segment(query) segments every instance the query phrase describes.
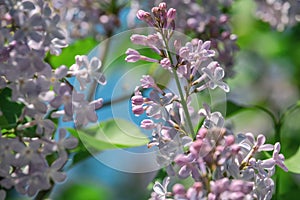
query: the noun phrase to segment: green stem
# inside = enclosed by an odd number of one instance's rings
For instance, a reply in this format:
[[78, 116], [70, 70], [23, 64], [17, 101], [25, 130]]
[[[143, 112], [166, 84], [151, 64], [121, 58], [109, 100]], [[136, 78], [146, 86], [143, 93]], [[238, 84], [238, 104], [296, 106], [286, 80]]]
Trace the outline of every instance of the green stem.
[[188, 109], [186, 101], [182, 90], [178, 75], [177, 74], [177, 70], [176, 72], [175, 66], [170, 53], [167, 40], [166, 40], [165, 36], [161, 30], [160, 34], [161, 33], [163, 40], [164, 41], [167, 52], [166, 52], [169, 59], [172, 67], [172, 71], [174, 75], [176, 83], [179, 93], [181, 100], [181, 102], [184, 112], [187, 122], [189, 130], [193, 138], [194, 137], [196, 136], [194, 131], [192, 123]]
[[185, 115], [187, 120], [188, 126], [190, 130], [189, 130], [193, 138], [194, 136], [195, 138], [195, 135], [193, 127], [190, 116], [188, 110], [187, 104], [185, 99], [183, 93], [179, 79], [176, 71], [173, 66], [173, 68], [172, 68], [176, 83], [177, 87], [178, 88], [181, 100], [181, 104], [182, 104]]

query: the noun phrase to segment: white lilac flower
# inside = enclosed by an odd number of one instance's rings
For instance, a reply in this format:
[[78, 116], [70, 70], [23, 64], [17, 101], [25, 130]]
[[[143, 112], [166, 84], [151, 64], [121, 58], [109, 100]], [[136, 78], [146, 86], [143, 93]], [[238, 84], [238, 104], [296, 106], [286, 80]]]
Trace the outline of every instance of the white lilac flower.
[[36, 165], [38, 166], [44, 163], [45, 161], [44, 157], [43, 156], [39, 151], [40, 148], [42, 143], [40, 140], [36, 139], [37, 140], [32, 140], [30, 141], [28, 146], [24, 145], [23, 149], [22, 149], [16, 153], [16, 166], [22, 167], [21, 166], [29, 165], [29, 164], [33, 166]]
[[100, 60], [98, 58], [94, 57], [89, 61], [87, 56], [82, 55], [78, 55], [75, 57], [76, 63], [74, 64], [70, 67], [71, 73], [72, 75], [76, 76], [76, 77], [80, 84], [80, 89], [82, 90], [86, 88], [87, 84], [91, 82], [93, 80], [97, 81], [99, 84], [104, 85], [106, 84], [106, 80], [104, 76], [100, 71], [102, 64]]
[[85, 126], [90, 122], [97, 122], [98, 118], [96, 114], [95, 110], [100, 108], [102, 104], [103, 100], [102, 98], [97, 99], [92, 102], [89, 102], [84, 99], [84, 94], [77, 93], [73, 93], [72, 98], [73, 96], [73, 112], [75, 116], [74, 121], [76, 125], [77, 126], [82, 127], [80, 126]]
[[289, 169], [285, 166], [284, 161], [285, 159], [283, 154], [279, 154], [280, 150], [280, 144], [278, 141], [276, 144], [275, 142], [273, 154], [272, 158], [273, 158], [276, 164], [277, 165], [285, 171], [287, 172], [288, 170]]
[[209, 107], [205, 102], [203, 105], [203, 108], [199, 110], [198, 114], [205, 117], [205, 120], [203, 125], [207, 128], [211, 128], [215, 126], [218, 127], [223, 127], [224, 123], [224, 118], [223, 118], [221, 113], [219, 112], [215, 112], [211, 113], [211, 111]]
[[60, 108], [61, 105], [63, 105], [63, 110], [60, 110], [53, 112], [51, 116], [55, 118], [62, 116], [63, 116], [63, 121], [71, 121], [73, 118], [73, 110], [72, 105], [73, 107], [72, 100], [72, 91], [70, 86], [64, 83], [62, 83], [58, 90], [54, 99], [50, 101], [50, 105], [54, 108], [56, 109]]
[[174, 99], [174, 94], [172, 93], [165, 93], [165, 94], [161, 96], [159, 92], [156, 90], [152, 90], [150, 93], [149, 99], [151, 100], [151, 103], [148, 103], [148, 108], [147, 106], [146, 112], [147, 116], [152, 117], [156, 119], [160, 119], [161, 118], [165, 120], [169, 120], [169, 116], [166, 106], [170, 105]]
[[30, 176], [26, 176], [19, 178], [16, 182], [16, 186], [15, 184], [16, 191], [20, 193], [25, 195], [26, 194], [31, 197], [38, 193], [38, 192], [42, 190], [46, 190], [50, 188], [51, 186], [46, 176], [41, 172], [34, 172], [36, 173], [32, 173]]
[[162, 184], [158, 182], [155, 182], [154, 186], [153, 187], [154, 192], [157, 194], [160, 200], [165, 200], [168, 192], [167, 189], [169, 182], [170, 184], [170, 179], [171, 178], [167, 177], [163, 180], [163, 183]]
[[213, 65], [215, 65], [215, 62], [212, 62], [208, 67], [204, 68], [202, 68], [202, 72], [206, 74], [206, 75], [209, 79], [208, 83], [209, 88], [214, 89], [217, 87], [218, 87], [225, 91], [225, 92], [229, 92], [229, 90], [230, 90], [228, 85], [222, 81], [223, 77], [224, 77], [225, 73], [223, 69], [224, 68], [218, 67], [214, 68], [216, 67], [211, 68], [210, 66]]
[[193, 42], [195, 41], [186, 43], [186, 45], [179, 50], [179, 53], [180, 57], [189, 62], [192, 66], [192, 68], [199, 69], [200, 65], [203, 61], [207, 60], [207, 58], [212, 57], [216, 54], [215, 53], [214, 51], [209, 49], [210, 47], [210, 41], [206, 41], [204, 42], [201, 40], [197, 40], [199, 41]]

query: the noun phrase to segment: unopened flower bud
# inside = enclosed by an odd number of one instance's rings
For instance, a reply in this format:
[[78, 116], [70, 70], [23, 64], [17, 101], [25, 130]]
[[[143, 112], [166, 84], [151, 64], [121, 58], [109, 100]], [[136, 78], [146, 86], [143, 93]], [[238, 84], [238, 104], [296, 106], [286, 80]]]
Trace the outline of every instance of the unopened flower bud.
[[137, 105], [139, 106], [133, 106], [132, 108], [132, 112], [136, 115], [140, 115], [144, 113], [144, 109], [142, 105]]
[[160, 62], [161, 66], [165, 69], [169, 69], [171, 67], [171, 63], [169, 59], [167, 58], [163, 58]]
[[175, 19], [176, 13], [176, 9], [172, 8], [170, 8], [167, 13], [167, 17], [168, 21], [171, 21]]
[[159, 5], [159, 7], [161, 10], [165, 10], [167, 7], [166, 3], [165, 2], [161, 2]]
[[155, 25], [154, 24], [153, 19], [150, 13], [148, 12], [143, 11], [145, 10], [140, 10], [136, 13], [138, 14], [136, 15], [138, 19], [144, 21], [150, 25], [151, 26]]
[[136, 95], [132, 97], [131, 100], [132, 104], [136, 106], [138, 105], [142, 105], [144, 103], [143, 96], [139, 95]]
[[126, 51], [127, 57], [125, 58], [126, 62], [138, 62], [136, 61], [140, 60], [141, 56], [139, 52], [133, 49], [130, 48]]
[[181, 184], [175, 184], [173, 187], [173, 191], [174, 195], [184, 195], [185, 193], [185, 189], [183, 185]]
[[232, 135], [228, 135], [230, 136], [226, 136], [225, 139], [226, 146], [230, 146], [230, 145], [234, 144], [235, 140], [235, 137]]
[[203, 128], [200, 128], [198, 132], [196, 137], [198, 138], [196, 139], [201, 139], [205, 138], [205, 137], [207, 133], [207, 129], [202, 127]]
[[140, 126], [145, 129], [150, 130], [154, 128], [155, 126], [154, 122], [153, 121], [149, 119], [146, 119], [142, 121]]
[[144, 45], [144, 46], [147, 45], [147, 41], [148, 37], [143, 35], [135, 34], [133, 34], [130, 38], [131, 42], [135, 43], [133, 44]]

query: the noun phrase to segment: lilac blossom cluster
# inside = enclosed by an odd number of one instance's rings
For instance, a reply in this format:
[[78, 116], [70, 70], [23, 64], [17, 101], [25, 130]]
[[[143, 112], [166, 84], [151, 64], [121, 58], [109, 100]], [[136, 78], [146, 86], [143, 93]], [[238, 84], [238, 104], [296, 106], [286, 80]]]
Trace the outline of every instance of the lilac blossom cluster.
[[[186, 190], [183, 185], [178, 183], [173, 185], [172, 192], [167, 192], [167, 185], [161, 185], [158, 181], [154, 185], [154, 192], [151, 199], [164, 199], [168, 197], [175, 199], [189, 200], [194, 199], [206, 199], [210, 200], [225, 199], [229, 199], [233, 200], [240, 199], [271, 199], [274, 189], [274, 182], [271, 177], [275, 174], [275, 165], [281, 167], [284, 171], [288, 170], [284, 164], [284, 156], [280, 153], [280, 144], [276, 143], [275, 145], [265, 144], [266, 137], [262, 135], [258, 135], [256, 139], [252, 133], [241, 134], [235, 136], [225, 129], [216, 127], [209, 129], [202, 127], [197, 134], [195, 141], [189, 145], [188, 151], [175, 157], [174, 162], [174, 167], [179, 169], [176, 175], [182, 179], [192, 177], [195, 183]], [[254, 158], [256, 154], [265, 151], [273, 151], [272, 157], [267, 159], [262, 160]], [[162, 186], [165, 190], [161, 190]]]
[[[56, 127], [55, 118], [60, 118], [64, 121], [74, 121], [77, 127], [85, 126], [90, 122], [97, 122], [97, 117], [95, 110], [102, 106], [102, 97], [90, 102], [86, 100], [83, 91], [88, 84], [94, 80], [103, 85], [107, 82], [100, 71], [101, 62], [97, 57], [89, 60], [87, 56], [76, 55], [75, 62], [69, 69], [65, 66], [61, 66], [54, 70], [44, 59], [47, 54], [59, 55], [62, 48], [67, 46], [64, 33], [59, 25], [60, 18], [48, 2], [40, 0], [26, 0], [22, 1], [6, 0], [0, 2], [0, 33], [0, 93], [4, 91], [10, 91], [11, 95], [7, 97], [7, 101], [17, 103], [21, 108], [20, 114], [15, 116], [16, 120], [7, 124], [1, 124], [0, 150], [0, 199], [5, 199], [5, 191], [14, 188], [18, 193], [34, 197], [40, 191], [50, 189], [55, 182], [62, 182], [66, 176], [62, 171], [68, 159], [68, 150], [76, 147], [78, 142], [76, 138], [68, 137], [65, 128], [58, 128], [58, 137], [55, 137]], [[80, 89], [75, 88], [69, 81], [71, 77], [77, 78], [80, 83]], [[16, 111], [0, 110], [0, 116], [5, 118], [7, 113]]]
[[[166, 1], [170, 7], [175, 7], [180, 9], [178, 13], [176, 27], [177, 31], [184, 32], [184, 33], [193, 37], [200, 38], [203, 40], [210, 40], [212, 49], [216, 51], [215, 60], [217, 61], [222, 65], [226, 72], [226, 77], [232, 77], [234, 74], [233, 68], [234, 60], [234, 56], [238, 49], [237, 40], [237, 36], [232, 33], [230, 22], [230, 17], [228, 13], [230, 11], [233, 0], [201, 0], [203, 1], [189, 0], [183, 1], [179, 0]], [[149, 5], [151, 5], [155, 2], [159, 2], [155, 0], [156, 1], [149, 1]]]
[[294, 25], [298, 22], [300, 21], [300, 2], [296, 0], [290, 0], [286, 1], [278, 0], [256, 0], [257, 7], [256, 12], [257, 17], [258, 17], [265, 22], [269, 23], [272, 27], [277, 29], [279, 31], [284, 31], [286, 27], [290, 27]]
[[[266, 139], [264, 135], [258, 135], [256, 139], [252, 133], [234, 135], [231, 131], [224, 128], [224, 118], [220, 112], [212, 112], [209, 106], [203, 102], [203, 107], [197, 113], [191, 105], [193, 94], [198, 94], [207, 89], [214, 89], [219, 88], [229, 93], [229, 86], [221, 80], [226, 76], [223, 68], [215, 61], [210, 61], [215, 55], [215, 51], [210, 49], [211, 42], [194, 39], [184, 45], [176, 39], [171, 43], [175, 26], [175, 18], [176, 10], [172, 8], [168, 9], [166, 3], [162, 2], [156, 7], [152, 8], [151, 13], [140, 9], [137, 13], [137, 18], [145, 22], [156, 30], [155, 34], [146, 35], [133, 34], [130, 39], [135, 44], [146, 46], [153, 50], [160, 58], [141, 55], [137, 50], [131, 49], [126, 50], [127, 57], [124, 59], [128, 62], [136, 62], [140, 60], [157, 63], [168, 72], [170, 72], [175, 80], [179, 94], [160, 87], [150, 75], [144, 75], [141, 79], [141, 85], [136, 87], [135, 92], [131, 99], [133, 113], [138, 116], [145, 113], [147, 118], [142, 121], [140, 126], [147, 130], [152, 130], [152, 138], [147, 147], [158, 147], [157, 163], [165, 167], [169, 177], [164, 178], [163, 183], [155, 182], [150, 199], [155, 200], [173, 199], [191, 200], [244, 199], [271, 199], [274, 188], [274, 182], [271, 178], [274, 174], [276, 165], [286, 171], [288, 170], [284, 163], [284, 157], [280, 152], [280, 144], [265, 144]], [[188, 189], [179, 183], [173, 185], [173, 191], [168, 191], [168, 185], [172, 178], [178, 178], [182, 179], [191, 178], [194, 183]], [[268, 152], [273, 151], [272, 157], [265, 159], [256, 158], [259, 152]], [[149, 90], [148, 96], [144, 91]], [[200, 117], [204, 118], [202, 123]]]
[[60, 22], [61, 26], [68, 32], [68, 39], [71, 40], [93, 36], [92, 37], [101, 41], [103, 35], [110, 36], [120, 25], [119, 17], [119, 13], [126, 4], [127, 3], [123, 2], [124, 3], [107, 0], [102, 1], [92, 0], [51, 0], [53, 7], [59, 11], [60, 16], [62, 19]]

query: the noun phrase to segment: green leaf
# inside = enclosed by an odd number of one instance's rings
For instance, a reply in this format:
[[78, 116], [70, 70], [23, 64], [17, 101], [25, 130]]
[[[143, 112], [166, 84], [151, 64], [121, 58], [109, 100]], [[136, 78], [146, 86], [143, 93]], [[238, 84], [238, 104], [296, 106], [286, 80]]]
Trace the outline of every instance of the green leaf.
[[226, 117], [232, 116], [233, 115], [243, 110], [248, 109], [245, 106], [237, 104], [237, 103], [231, 101], [227, 101], [226, 113]]
[[297, 152], [291, 157], [285, 160], [285, 164], [287, 167], [289, 171], [290, 172], [300, 174], [300, 167], [299, 163], [300, 157], [300, 147], [299, 147]]
[[19, 104], [10, 100], [11, 94], [11, 90], [7, 88], [0, 90], [0, 109], [2, 113], [2, 114], [0, 117], [0, 128], [3, 129], [9, 129], [14, 128], [17, 124], [17, 120], [21, 113], [23, 106], [22, 104]]
[[68, 129], [70, 133], [79, 138], [85, 146], [89, 149], [91, 148], [96, 151], [100, 151], [108, 149], [125, 148], [135, 147], [144, 145], [149, 142], [148, 138], [140, 131], [140, 129], [130, 122], [126, 120], [122, 119], [114, 119], [103, 122], [101, 122], [99, 126], [95, 126], [80, 130]]
[[77, 200], [87, 200], [85, 199], [92, 200], [101, 200], [112, 199], [112, 195], [110, 191], [106, 188], [96, 183], [88, 182], [85, 181], [84, 183], [75, 183], [62, 187], [61, 186], [62, 190], [61, 192], [55, 195], [55, 199], [60, 200], [68, 199]]
[[91, 38], [84, 38], [86, 39], [78, 40], [72, 44], [62, 50], [62, 53], [58, 56], [54, 56], [49, 54], [46, 59], [53, 68], [57, 68], [62, 65], [68, 66], [69, 67], [73, 64], [75, 63], [75, 56], [78, 55], [85, 55], [89, 53], [98, 43], [95, 39]]

